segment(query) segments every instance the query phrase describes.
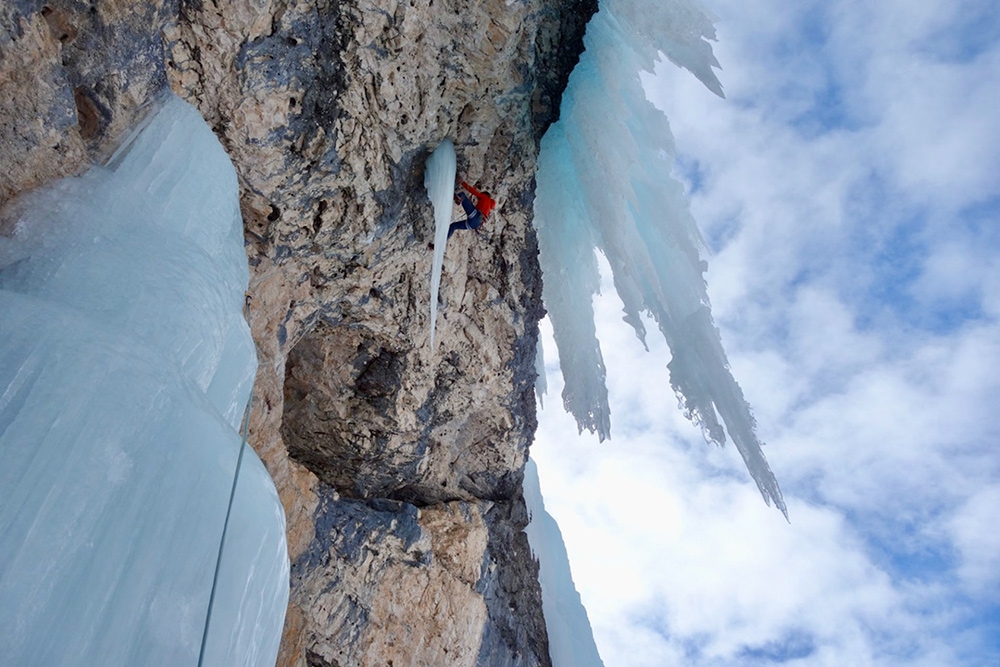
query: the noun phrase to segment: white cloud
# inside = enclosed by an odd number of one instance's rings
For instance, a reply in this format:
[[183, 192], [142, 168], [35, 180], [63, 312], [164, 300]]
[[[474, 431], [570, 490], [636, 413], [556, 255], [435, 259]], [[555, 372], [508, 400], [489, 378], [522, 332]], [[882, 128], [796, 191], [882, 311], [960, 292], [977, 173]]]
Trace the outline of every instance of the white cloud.
[[962, 584], [970, 594], [979, 597], [995, 598], [1000, 586], [1000, 532], [994, 528], [1000, 525], [1000, 485], [992, 485], [978, 490], [952, 517], [949, 524], [954, 542], [961, 554], [961, 562], [958, 571]]
[[678, 170], [692, 190], [692, 210], [713, 250], [708, 278], [713, 307], [736, 377], [756, 411], [766, 454], [789, 500], [791, 525], [762, 503], [734, 449], [708, 447], [675, 408], [665, 367], [670, 353], [651, 335], [649, 355], [620, 321], [620, 304], [610, 295], [595, 302], [611, 397], [613, 441], [599, 445], [559, 409], [560, 378], [549, 374], [550, 393], [535, 447], [546, 505], [561, 524], [576, 579], [606, 664], [976, 665], [996, 658], [996, 595], [999, 591], [1000, 429], [993, 418], [1000, 389], [1000, 233], [994, 232], [1000, 210], [1000, 33], [976, 29], [996, 14], [993, 2], [809, 2], [778, 8], [761, 0], [718, 0], [719, 55], [728, 101], [715, 98], [689, 75], [666, 65], [647, 81], [652, 99], [668, 113], [680, 154]]

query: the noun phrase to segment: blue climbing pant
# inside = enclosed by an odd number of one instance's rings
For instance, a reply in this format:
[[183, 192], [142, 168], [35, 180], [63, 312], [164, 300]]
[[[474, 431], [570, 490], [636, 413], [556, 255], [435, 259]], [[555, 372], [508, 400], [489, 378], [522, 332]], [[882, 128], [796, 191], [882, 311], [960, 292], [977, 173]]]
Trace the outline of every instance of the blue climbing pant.
[[454, 231], [461, 229], [477, 229], [482, 223], [482, 215], [465, 193], [460, 192], [458, 194], [462, 206], [467, 216], [465, 220], [455, 222], [450, 225], [448, 235], [449, 240]]

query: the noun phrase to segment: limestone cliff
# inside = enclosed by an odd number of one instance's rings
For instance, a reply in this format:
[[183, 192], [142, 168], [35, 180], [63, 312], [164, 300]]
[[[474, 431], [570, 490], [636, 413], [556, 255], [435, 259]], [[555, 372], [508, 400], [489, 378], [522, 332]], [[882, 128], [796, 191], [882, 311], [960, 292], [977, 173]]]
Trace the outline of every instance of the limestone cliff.
[[[167, 86], [197, 106], [223, 142], [240, 175], [247, 251], [251, 266], [250, 320], [260, 359], [249, 438], [276, 481], [288, 518], [292, 589], [279, 665], [532, 665], [549, 663], [537, 574], [523, 530], [527, 519], [520, 487], [535, 423], [533, 382], [541, 283], [531, 219], [538, 140], [557, 113], [561, 91], [582, 45], [583, 26], [596, 8], [594, 0], [348, 0], [343, 2], [262, 0], [6, 1], [0, 11], [0, 201], [104, 159]], [[490, 191], [500, 206], [479, 233], [457, 233], [447, 248], [434, 351], [429, 346], [429, 284], [433, 219], [422, 184], [424, 159], [445, 136], [457, 146], [459, 176]]]

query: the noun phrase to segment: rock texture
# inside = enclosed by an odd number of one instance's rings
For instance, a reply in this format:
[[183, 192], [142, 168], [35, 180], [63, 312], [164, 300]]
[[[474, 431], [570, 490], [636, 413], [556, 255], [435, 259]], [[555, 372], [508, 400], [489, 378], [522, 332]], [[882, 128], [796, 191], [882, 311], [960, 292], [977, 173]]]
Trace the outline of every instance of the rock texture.
[[[347, 2], [263, 0], [105, 2], [13, 0], [0, 6], [0, 164], [0, 201], [104, 159], [167, 86], [197, 106], [231, 155], [240, 177], [248, 256], [252, 267], [250, 320], [260, 359], [250, 439], [274, 478], [288, 516], [293, 588], [279, 665], [533, 665], [549, 663], [535, 564], [527, 547], [521, 477], [535, 425], [533, 380], [541, 285], [531, 214], [538, 140], [558, 112], [559, 97], [582, 45], [583, 25], [597, 7], [592, 0], [351, 0]], [[479, 233], [457, 233], [447, 248], [435, 349], [429, 348], [429, 284], [433, 217], [422, 184], [424, 159], [445, 136], [458, 147], [459, 176], [490, 191], [500, 206]]]

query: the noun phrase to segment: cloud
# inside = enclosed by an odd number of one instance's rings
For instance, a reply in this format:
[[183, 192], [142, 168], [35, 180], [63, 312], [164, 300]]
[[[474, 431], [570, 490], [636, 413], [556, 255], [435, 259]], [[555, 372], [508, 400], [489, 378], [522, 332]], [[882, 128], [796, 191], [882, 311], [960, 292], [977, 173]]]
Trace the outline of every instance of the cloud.
[[963, 506], [953, 514], [948, 522], [951, 538], [958, 549], [961, 559], [958, 569], [958, 575], [963, 586], [970, 595], [995, 599], [1000, 587], [1000, 532], [993, 530], [983, 531], [984, 527], [1000, 525], [1000, 485], [989, 485], [981, 488], [971, 495]]
[[[977, 665], [1000, 659], [998, 510], [1000, 506], [1000, 428], [992, 418], [1000, 391], [1000, 181], [1000, 22], [992, 2], [806, 2], [780, 8], [760, 0], [719, 0], [711, 6], [721, 18], [717, 50], [728, 100], [718, 100], [686, 73], [665, 65], [644, 79], [651, 99], [668, 114], [678, 148], [677, 173], [691, 191], [692, 209], [712, 251], [708, 281], [715, 315], [736, 377], [755, 410], [766, 453], [789, 502], [791, 526], [761, 502], [734, 449], [708, 447], [674, 407], [665, 367], [670, 353], [652, 336], [648, 355], [625, 325], [610, 284], [595, 304], [612, 405], [613, 441], [601, 445], [577, 429], [554, 395], [546, 402], [535, 448], [546, 505], [561, 524], [576, 579], [606, 664]], [[562, 389], [553, 352], [548, 360], [550, 393]]]

